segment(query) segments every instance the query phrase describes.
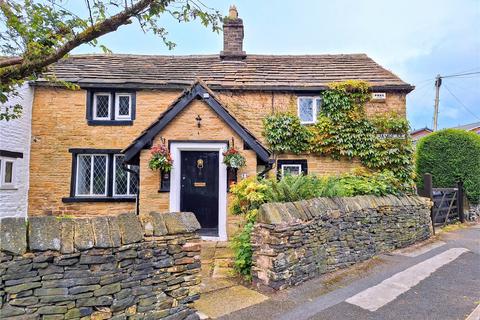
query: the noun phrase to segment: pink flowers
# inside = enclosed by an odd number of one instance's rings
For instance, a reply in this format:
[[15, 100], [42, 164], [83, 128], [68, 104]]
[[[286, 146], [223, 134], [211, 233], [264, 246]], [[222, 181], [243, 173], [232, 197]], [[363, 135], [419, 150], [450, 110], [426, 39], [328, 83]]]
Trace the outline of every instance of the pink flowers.
[[167, 147], [163, 144], [159, 144], [152, 147], [150, 151], [151, 153], [151, 157], [149, 161], [149, 168], [152, 170], [160, 170], [163, 172], [170, 172], [173, 164], [173, 161]]

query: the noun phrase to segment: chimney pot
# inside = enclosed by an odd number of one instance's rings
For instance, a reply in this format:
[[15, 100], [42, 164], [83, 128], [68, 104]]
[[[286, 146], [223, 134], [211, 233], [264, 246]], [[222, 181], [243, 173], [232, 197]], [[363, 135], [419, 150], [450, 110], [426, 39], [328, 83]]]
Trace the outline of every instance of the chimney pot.
[[238, 17], [238, 13], [237, 9], [235, 5], [231, 5], [229, 11], [229, 18], [232, 19], [237, 19]]
[[236, 7], [232, 5], [229, 10], [229, 15], [224, 19], [223, 30], [223, 39], [224, 44], [223, 51], [220, 52], [220, 57], [225, 60], [241, 60], [245, 58], [247, 54], [243, 50], [244, 28], [242, 19], [238, 18], [238, 12]]

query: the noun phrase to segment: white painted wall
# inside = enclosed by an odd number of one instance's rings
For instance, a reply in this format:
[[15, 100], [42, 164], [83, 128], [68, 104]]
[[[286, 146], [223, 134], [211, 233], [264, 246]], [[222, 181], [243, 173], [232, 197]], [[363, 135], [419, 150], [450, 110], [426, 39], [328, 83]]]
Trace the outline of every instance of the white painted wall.
[[7, 103], [10, 105], [20, 103], [23, 107], [23, 111], [22, 116], [18, 119], [8, 121], [0, 120], [0, 150], [4, 150], [23, 153], [23, 158], [16, 158], [14, 162], [14, 179], [13, 187], [0, 187], [0, 219], [4, 217], [26, 217], [28, 205], [29, 171], [30, 145], [31, 139], [31, 120], [33, 95], [34, 89], [25, 83], [19, 90], [19, 96], [13, 98]]

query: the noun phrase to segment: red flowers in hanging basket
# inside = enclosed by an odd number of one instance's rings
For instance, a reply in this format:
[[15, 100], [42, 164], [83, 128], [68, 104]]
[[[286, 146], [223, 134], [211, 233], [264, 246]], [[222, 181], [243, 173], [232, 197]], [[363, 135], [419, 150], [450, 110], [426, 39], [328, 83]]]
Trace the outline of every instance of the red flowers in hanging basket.
[[239, 151], [232, 147], [229, 148], [229, 149], [224, 152], [223, 151], [224, 160], [223, 158], [223, 163], [229, 167], [234, 168], [239, 168], [245, 166], [246, 162], [246, 161], [245, 157], [241, 154], [240, 155]]
[[151, 155], [149, 162], [149, 168], [152, 170], [160, 170], [163, 172], [170, 172], [173, 165], [173, 161], [167, 147], [163, 143], [158, 145], [154, 146], [150, 149]]

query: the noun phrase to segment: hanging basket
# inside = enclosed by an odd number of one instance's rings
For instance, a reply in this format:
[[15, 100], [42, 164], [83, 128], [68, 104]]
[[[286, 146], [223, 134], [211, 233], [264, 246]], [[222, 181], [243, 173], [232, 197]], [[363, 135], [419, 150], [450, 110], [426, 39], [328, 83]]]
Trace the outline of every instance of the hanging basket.
[[227, 167], [231, 168], [238, 169], [245, 166], [246, 165], [246, 161], [245, 157], [241, 154], [240, 155], [239, 151], [232, 147], [229, 148], [229, 149], [224, 152], [223, 153], [224, 159], [223, 157], [223, 162]]

